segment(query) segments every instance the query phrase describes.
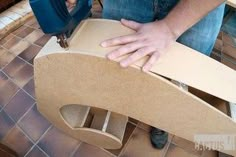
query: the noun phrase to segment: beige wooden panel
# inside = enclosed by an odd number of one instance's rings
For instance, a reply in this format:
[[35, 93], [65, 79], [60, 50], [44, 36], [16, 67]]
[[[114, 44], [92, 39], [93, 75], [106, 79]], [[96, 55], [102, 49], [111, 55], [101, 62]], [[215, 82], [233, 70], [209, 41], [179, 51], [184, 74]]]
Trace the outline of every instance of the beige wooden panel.
[[227, 0], [227, 4], [235, 8], [236, 8], [236, 0]]
[[[195, 87], [228, 100], [235, 100], [235, 78], [235, 71], [232, 70], [182, 45], [176, 43], [168, 50], [166, 55], [162, 57], [152, 70], [152, 72], [146, 73], [141, 72], [139, 68], [143, 61], [124, 70], [115, 62], [108, 61], [105, 57], [106, 52], [110, 51], [113, 48], [104, 49], [97, 45], [103, 40], [113, 36], [131, 33], [131, 31], [121, 26], [118, 22], [114, 22], [102, 20], [89, 20], [75, 34], [71, 41], [71, 45], [69, 50], [65, 51], [55, 44], [55, 38], [51, 39], [35, 59], [35, 81], [38, 110], [56, 126], [70, 135], [81, 140], [96, 139], [96, 137], [92, 138], [85, 133], [79, 132], [79, 129], [71, 129], [64, 121], [59, 112], [60, 108], [68, 104], [77, 104], [86, 105], [103, 109], [131, 117], [153, 126], [158, 127], [180, 137], [193, 141], [194, 135], [199, 133], [208, 134], [234, 134], [236, 131], [236, 123], [230, 118], [210, 105], [193, 95], [179, 88], [163, 78], [154, 73], [169, 71], [163, 75], [169, 74], [169, 77], [179, 78], [182, 82], [187, 83]], [[113, 143], [108, 141], [117, 139], [113, 137], [105, 141], [103, 145], [107, 145]], [[220, 150], [229, 154], [236, 155], [235, 151], [228, 151]], [[198, 78], [194, 78], [196, 72], [200, 74]], [[97, 135], [98, 140], [96, 140], [101, 142], [101, 138]], [[219, 87], [211, 87], [216, 84]], [[168, 62], [169, 58], [171, 62]]]

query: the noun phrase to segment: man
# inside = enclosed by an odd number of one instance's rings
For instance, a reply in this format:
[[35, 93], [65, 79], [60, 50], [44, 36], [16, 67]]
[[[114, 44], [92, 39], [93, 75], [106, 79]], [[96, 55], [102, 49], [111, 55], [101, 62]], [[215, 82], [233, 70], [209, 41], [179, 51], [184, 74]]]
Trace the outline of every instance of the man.
[[[119, 62], [122, 67], [126, 67], [143, 57], [149, 55], [149, 59], [142, 68], [143, 71], [149, 71], [153, 65], [164, 52], [165, 54], [165, 49], [174, 42], [177, 41], [202, 53], [209, 56], [212, 50], [221, 26], [225, 7], [224, 0], [103, 0], [103, 18], [120, 20], [123, 25], [136, 31], [134, 34], [129, 35], [107, 40], [101, 43], [101, 46], [106, 47], [121, 45], [119, 48], [107, 54], [107, 59], [114, 60], [118, 57], [127, 54], [131, 54], [130, 56]], [[152, 128], [151, 133], [151, 141], [154, 147], [160, 149], [164, 147], [167, 142], [168, 134], [160, 129]], [[71, 3], [75, 3], [77, 0], [67, 0]]]

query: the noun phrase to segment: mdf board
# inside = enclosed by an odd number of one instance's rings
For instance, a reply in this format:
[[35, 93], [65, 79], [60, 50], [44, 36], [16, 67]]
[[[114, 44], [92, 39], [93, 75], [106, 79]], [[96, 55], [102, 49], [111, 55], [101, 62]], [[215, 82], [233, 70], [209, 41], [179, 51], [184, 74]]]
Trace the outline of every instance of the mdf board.
[[[35, 59], [34, 64], [36, 93], [38, 108], [40, 112], [59, 128], [68, 134], [74, 137], [85, 141], [89, 139], [95, 140], [95, 145], [98, 145], [118, 147], [118, 143], [114, 144], [116, 139], [120, 140], [124, 136], [113, 137], [106, 141], [101, 140], [102, 132], [98, 132], [101, 136], [93, 136], [83, 131], [87, 128], [79, 128], [71, 127], [65, 120], [60, 112], [63, 107], [70, 104], [88, 106], [95, 108], [102, 109], [119, 115], [118, 119], [122, 119], [122, 115], [129, 116], [138, 120], [166, 131], [191, 141], [194, 141], [194, 135], [199, 134], [234, 134], [236, 131], [236, 124], [232, 119], [199, 98], [179, 88], [159, 75], [162, 75], [182, 82], [216, 96], [229, 101], [235, 102], [236, 98], [235, 93], [236, 87], [235, 83], [236, 77], [235, 71], [191, 49], [176, 43], [166, 50], [166, 55], [162, 56], [151, 70], [151, 72], [145, 73], [140, 70], [140, 66], [144, 63], [145, 59], [141, 60], [130, 67], [125, 69], [121, 68], [117, 62], [110, 61], [105, 58], [106, 53], [115, 48], [103, 48], [98, 45], [107, 38], [133, 33], [133, 31], [122, 26], [119, 22], [107, 20], [86, 20], [75, 32], [71, 38], [69, 50], [65, 50], [56, 45], [56, 39], [52, 38], [41, 51]], [[219, 150], [232, 155], [236, 155], [236, 151], [231, 151]], [[118, 131], [109, 127], [109, 123], [106, 123], [109, 131]], [[118, 133], [105, 134], [108, 132], [103, 132], [107, 137]], [[117, 119], [116, 116], [107, 115], [113, 119]], [[81, 122], [85, 120], [78, 118]], [[104, 118], [100, 118], [105, 122]]]
[[236, 8], [236, 0], [227, 0], [227, 4], [234, 8]]

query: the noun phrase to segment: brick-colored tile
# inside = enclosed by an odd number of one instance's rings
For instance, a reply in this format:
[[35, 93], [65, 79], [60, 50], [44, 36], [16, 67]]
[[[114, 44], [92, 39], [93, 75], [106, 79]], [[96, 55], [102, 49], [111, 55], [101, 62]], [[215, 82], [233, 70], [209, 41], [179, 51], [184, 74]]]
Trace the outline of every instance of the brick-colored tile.
[[149, 134], [145, 131], [144, 130], [137, 127], [133, 133], [125, 148], [124, 149], [121, 154], [120, 157], [157, 157], [162, 157], [164, 154], [169, 144], [168, 144], [161, 150], [156, 149], [152, 147], [150, 140]]
[[35, 44], [36, 44], [43, 47], [48, 41], [48, 40], [52, 37], [48, 35], [44, 35], [36, 41], [35, 40]]
[[22, 25], [22, 26], [18, 28], [14, 31], [13, 30], [12, 34], [16, 35], [23, 31], [26, 27], [27, 28], [26, 26]]
[[221, 60], [222, 63], [231, 68], [235, 70], [236, 70], [236, 59], [233, 58], [225, 54], [224, 54]]
[[184, 139], [180, 137], [174, 136], [172, 140], [172, 143], [178, 146], [179, 147], [184, 149], [190, 152], [191, 152], [196, 155], [199, 156], [202, 154], [202, 151], [198, 150], [195, 149], [195, 144], [192, 142]]
[[22, 30], [15, 33], [16, 36], [23, 38], [27, 36], [29, 34], [34, 31], [34, 29], [29, 27], [24, 26]]
[[82, 143], [79, 148], [75, 153], [73, 157], [90, 157], [94, 156], [99, 157], [115, 157], [115, 156], [111, 154], [100, 148], [84, 143]]
[[15, 56], [6, 50], [0, 47], [0, 69], [4, 68], [7, 64], [9, 64], [15, 57]]
[[15, 57], [8, 65], [3, 68], [3, 70], [8, 76], [13, 77], [14, 77], [15, 73], [21, 69], [26, 63], [26, 62], [21, 59], [17, 57]]
[[222, 33], [222, 40], [224, 44], [225, 45], [229, 45], [233, 47], [236, 47], [236, 38], [231, 36], [230, 35], [226, 33]]
[[34, 30], [34, 31], [25, 37], [25, 41], [26, 40], [30, 42], [33, 43], [43, 36], [45, 34], [40, 30]]
[[26, 64], [12, 76], [12, 78], [16, 84], [20, 87], [22, 87], [28, 83], [28, 81], [32, 78], [33, 74], [33, 67], [31, 65], [27, 64]]
[[16, 93], [18, 91], [19, 87], [16, 85], [10, 80], [8, 80], [0, 89], [0, 106], [1, 106], [0, 108], [6, 105]]
[[11, 100], [5, 107], [4, 109], [6, 112], [7, 113], [16, 121], [18, 121], [25, 113], [35, 102], [34, 99], [33, 99], [22, 90], [20, 90]]
[[9, 50], [11, 52], [16, 55], [18, 55], [30, 46], [30, 43], [26, 41], [22, 40], [20, 41], [16, 44], [12, 46]]
[[26, 61], [29, 62], [34, 59], [34, 57], [38, 54], [41, 49], [41, 47], [34, 45], [32, 45], [30, 46], [22, 52], [19, 56], [20, 57]]
[[11, 148], [15, 151], [16, 151], [19, 156], [24, 156], [33, 145], [33, 144], [29, 139], [29, 138], [25, 136], [23, 132], [17, 127], [15, 126], [16, 127], [12, 128], [10, 132], [4, 137], [3, 142], [5, 144]]
[[23, 88], [25, 91], [33, 97], [35, 98], [35, 92], [34, 79], [32, 78]]
[[36, 142], [51, 125], [38, 111], [36, 107], [36, 105], [34, 105], [34, 106], [18, 123], [19, 125], [24, 131], [31, 139]]
[[1, 70], [0, 72], [0, 88], [6, 84], [8, 80], [8, 78]]
[[30, 26], [36, 23], [37, 22], [35, 17], [32, 17], [32, 18], [28, 20], [25, 24], [26, 26]]
[[47, 155], [43, 152], [36, 146], [24, 157], [47, 157]]
[[127, 124], [124, 137], [122, 142], [123, 144], [121, 148], [119, 149], [112, 150], [108, 150], [108, 151], [117, 156], [118, 156], [126, 144], [133, 132], [136, 126], [130, 123], [127, 123]]
[[11, 39], [15, 36], [13, 34], [10, 34], [8, 35], [2, 39], [0, 41], [0, 45], [6, 44], [5, 43], [9, 40]]
[[38, 144], [39, 147], [43, 150], [51, 157], [58, 157], [58, 156], [62, 157], [66, 157], [70, 156], [72, 152], [73, 152], [80, 142], [68, 136], [60, 131], [54, 127], [52, 127], [47, 133], [40, 141]]
[[0, 140], [2, 140], [6, 135], [9, 131], [12, 127], [13, 128], [15, 124], [10, 118], [4, 110], [3, 109], [0, 113], [0, 125], [1, 123], [0, 128]]
[[169, 148], [165, 157], [199, 157], [197, 156], [192, 154], [188, 152], [183, 149], [178, 147], [173, 144], [171, 144]]
[[3, 47], [7, 48], [5, 49], [10, 49], [11, 48], [19, 42], [20, 42], [21, 39], [18, 37], [15, 36], [12, 38], [4, 44], [3, 43]]
[[236, 47], [230, 46], [232, 45], [226, 45], [226, 43], [223, 47], [223, 48], [222, 52], [227, 55], [231, 57], [235, 60], [236, 60], [236, 52], [235, 54], [236, 50]]

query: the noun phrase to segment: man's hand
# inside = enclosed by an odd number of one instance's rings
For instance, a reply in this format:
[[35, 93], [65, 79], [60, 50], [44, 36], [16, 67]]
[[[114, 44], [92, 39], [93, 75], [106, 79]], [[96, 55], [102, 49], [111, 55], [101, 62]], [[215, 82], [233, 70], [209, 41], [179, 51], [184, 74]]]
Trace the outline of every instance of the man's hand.
[[127, 67], [136, 61], [144, 57], [145, 56], [150, 56], [149, 60], [146, 62], [142, 68], [143, 71], [149, 71], [153, 65], [158, 59], [162, 53], [165, 53], [165, 49], [179, 37], [173, 33], [165, 22], [166, 21], [156, 21], [151, 23], [143, 24], [138, 23], [133, 21], [130, 21], [122, 19], [121, 22], [123, 25], [136, 31], [135, 33], [130, 35], [118, 37], [111, 39], [105, 41], [101, 43], [101, 46], [106, 47], [114, 46], [118, 45], [122, 45], [122, 46], [115, 50], [107, 54], [107, 58], [111, 60], [113, 60], [123, 55], [131, 53], [132, 54], [128, 57], [120, 61], [120, 65], [123, 67]]

